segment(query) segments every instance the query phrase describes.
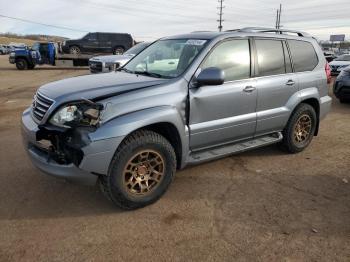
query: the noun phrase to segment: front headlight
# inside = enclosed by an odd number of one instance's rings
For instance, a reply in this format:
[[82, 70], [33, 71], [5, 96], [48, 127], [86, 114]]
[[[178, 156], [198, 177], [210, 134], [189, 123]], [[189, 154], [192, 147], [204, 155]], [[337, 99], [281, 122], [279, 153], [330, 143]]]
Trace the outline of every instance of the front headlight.
[[53, 125], [66, 128], [69, 128], [77, 126], [95, 126], [98, 124], [101, 110], [104, 108], [101, 104], [92, 103], [94, 102], [89, 103], [81, 102], [83, 103], [78, 103], [66, 105], [58, 110], [51, 118], [49, 121]]

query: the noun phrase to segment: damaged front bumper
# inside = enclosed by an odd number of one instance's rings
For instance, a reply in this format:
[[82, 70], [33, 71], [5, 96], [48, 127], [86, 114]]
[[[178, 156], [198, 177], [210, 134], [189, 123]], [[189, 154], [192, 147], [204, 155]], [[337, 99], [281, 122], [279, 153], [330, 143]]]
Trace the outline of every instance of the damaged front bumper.
[[[22, 114], [22, 134], [24, 146], [33, 164], [39, 169], [45, 173], [57, 177], [62, 178], [85, 185], [95, 185], [99, 175], [107, 175], [110, 163], [113, 157], [115, 151], [120, 143], [124, 137], [101, 137], [101, 130], [99, 130], [99, 137], [94, 137], [94, 131], [77, 132], [77, 134], [72, 133], [73, 139], [66, 137], [62, 134], [60, 136], [60, 131], [47, 129], [38, 125], [32, 118], [30, 107]], [[42, 143], [49, 141], [45, 138], [55, 136], [58, 141], [63, 149], [56, 148], [59, 146]]]

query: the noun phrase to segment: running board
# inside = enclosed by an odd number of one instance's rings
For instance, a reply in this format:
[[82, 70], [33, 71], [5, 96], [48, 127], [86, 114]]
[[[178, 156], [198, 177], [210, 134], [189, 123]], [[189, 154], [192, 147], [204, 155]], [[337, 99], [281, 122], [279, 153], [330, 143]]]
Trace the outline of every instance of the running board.
[[188, 160], [188, 164], [199, 164], [199, 163], [224, 157], [229, 155], [238, 153], [265, 146], [273, 144], [281, 141], [283, 137], [281, 131], [276, 133], [271, 134], [264, 136], [258, 137], [251, 140], [247, 140], [243, 142], [236, 143], [218, 147], [196, 152], [192, 152], [189, 156]]

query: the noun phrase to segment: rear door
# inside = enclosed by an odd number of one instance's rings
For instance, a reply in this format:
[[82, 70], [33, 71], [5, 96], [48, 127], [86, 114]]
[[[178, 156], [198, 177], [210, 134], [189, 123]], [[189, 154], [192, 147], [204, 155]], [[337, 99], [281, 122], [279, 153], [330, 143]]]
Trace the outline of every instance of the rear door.
[[114, 34], [100, 33], [99, 34], [99, 51], [104, 53], [111, 52], [112, 52], [113, 40], [116, 36]]
[[285, 41], [280, 39], [273, 39], [255, 38], [255, 44], [256, 64], [257, 90], [258, 94], [257, 103], [257, 119], [256, 136], [262, 135], [273, 132], [283, 130], [290, 113], [287, 104], [292, 95], [298, 91], [298, 78], [292, 71], [291, 59]]
[[251, 68], [250, 43], [248, 39], [230, 39], [217, 44], [206, 58], [198, 70], [197, 74], [202, 70], [209, 67], [217, 67], [222, 69], [225, 73], [225, 84], [216, 86], [202, 86], [198, 88], [191, 88], [189, 92], [190, 106], [190, 117], [189, 121], [190, 131], [190, 144], [191, 150], [198, 150], [206, 148], [250, 138], [254, 136], [256, 125], [256, 105], [257, 93], [255, 89], [255, 80], [250, 78], [251, 74]]

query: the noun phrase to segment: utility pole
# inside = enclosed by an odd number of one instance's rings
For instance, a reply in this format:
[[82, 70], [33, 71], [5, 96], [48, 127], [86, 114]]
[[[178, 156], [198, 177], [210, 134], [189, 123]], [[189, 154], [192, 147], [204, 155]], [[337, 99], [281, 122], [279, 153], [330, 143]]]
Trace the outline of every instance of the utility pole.
[[221, 33], [223, 27], [222, 24], [222, 23], [224, 20], [222, 19], [223, 15], [223, 8], [224, 8], [223, 4], [224, 0], [218, 0], [219, 4], [219, 7], [217, 7], [219, 10], [219, 14], [218, 12], [219, 18], [220, 19], [216, 21], [220, 23], [219, 24], [218, 28]]
[[281, 16], [282, 8], [282, 4], [280, 4], [280, 6], [278, 10], [277, 9], [276, 24], [276, 29], [280, 29], [281, 27], [281, 23], [280, 25], [281, 21]]

